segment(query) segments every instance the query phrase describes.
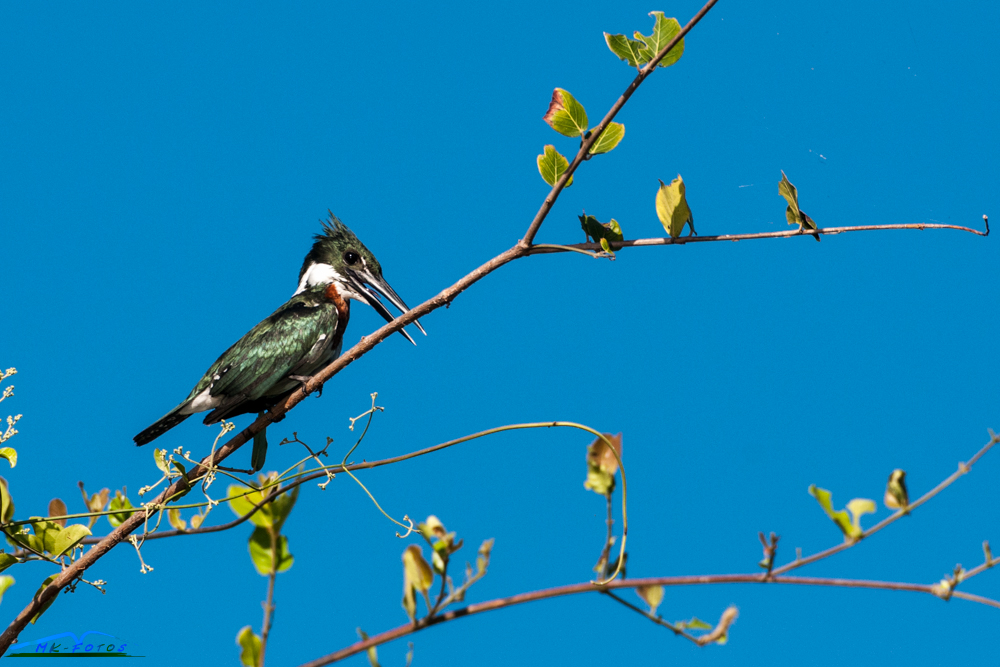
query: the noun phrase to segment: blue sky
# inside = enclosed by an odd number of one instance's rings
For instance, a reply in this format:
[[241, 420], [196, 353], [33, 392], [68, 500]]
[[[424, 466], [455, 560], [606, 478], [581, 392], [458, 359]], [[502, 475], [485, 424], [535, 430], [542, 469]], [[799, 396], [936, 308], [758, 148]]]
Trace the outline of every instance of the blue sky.
[[[648, 5], [624, 0], [618, 3], [371, 6], [307, 3], [207, 7], [199, 4], [6, 5], [1, 9], [0, 208], [5, 285], [0, 364], [20, 369], [9, 411], [21, 412], [18, 467], [6, 472], [20, 515], [40, 514], [54, 495], [81, 509], [76, 484], [134, 490], [156, 479], [151, 448], [134, 448], [130, 438], [181, 400], [217, 355], [292, 294], [302, 258], [329, 207], [378, 255], [390, 284], [413, 306], [518, 241], [547, 192], [534, 163], [546, 143], [569, 155], [575, 144], [541, 122], [554, 86], [572, 91], [596, 123], [634, 75], [606, 49], [601, 32], [649, 31], [651, 9], [686, 21], [701, 4]], [[760, 557], [757, 530], [781, 534], [780, 562], [836, 544], [841, 536], [805, 491], [812, 482], [831, 490], [838, 505], [856, 496], [880, 499], [888, 472], [904, 467], [914, 497], [933, 486], [982, 445], [998, 422], [997, 241], [951, 231], [906, 231], [623, 251], [614, 263], [573, 256], [530, 257], [505, 267], [423, 321], [430, 335], [414, 348], [398, 335], [346, 370], [269, 433], [349, 448], [348, 418], [366, 410], [372, 390], [386, 408], [355, 458], [379, 459], [508, 422], [563, 419], [623, 434], [630, 493], [629, 575], [640, 576], [753, 571]], [[628, 130], [618, 150], [584, 164], [537, 237], [540, 243], [582, 242], [578, 213], [619, 220], [628, 238], [663, 236], [653, 205], [658, 180], [683, 174], [699, 234], [786, 230], [777, 184], [782, 168], [799, 188], [801, 206], [821, 225], [941, 222], [980, 227], [983, 212], [997, 216], [997, 7], [981, 3], [722, 3], [690, 36], [681, 62], [648, 80], [618, 118]], [[698, 649], [598, 595], [554, 600], [447, 624], [415, 636], [415, 664], [732, 664], [952, 664], [992, 658], [997, 610], [908, 593], [783, 587], [721, 586], [668, 590], [660, 610], [666, 619], [715, 618], [732, 602], [742, 611], [728, 646]], [[362, 476], [388, 512], [422, 518], [433, 512], [466, 539], [465, 559], [483, 538], [497, 538], [491, 572], [469, 595], [470, 602], [589, 579], [603, 539], [603, 500], [583, 488], [586, 436], [567, 431], [508, 433]], [[106, 596], [84, 587], [60, 600], [22, 639], [95, 629], [126, 638], [154, 664], [168, 664], [181, 649], [197, 664], [236, 664], [235, 634], [246, 623], [259, 628], [265, 584], [246, 556], [247, 527], [225, 533], [149, 543], [142, 552], [155, 571], [141, 576], [134, 551], [120, 546], [90, 573], [109, 582]], [[307, 485], [286, 528], [296, 564], [279, 578], [268, 664], [300, 663], [402, 622], [400, 539], [359, 488], [341, 477], [325, 491]], [[1000, 465], [996, 452], [922, 510], [855, 549], [799, 573], [932, 583], [955, 566], [979, 564], [983, 539], [1000, 543], [995, 485]], [[33, 563], [9, 570], [17, 580], [0, 607], [6, 625], [49, 571]], [[156, 443], [206, 453], [216, 432], [191, 419]], [[346, 340], [351, 344], [380, 325], [375, 312], [356, 306]], [[998, 577], [986, 572], [965, 590], [1000, 597]], [[300, 452], [271, 446], [268, 469], [290, 466]], [[407, 647], [402, 641], [382, 649], [383, 664], [401, 664]]]

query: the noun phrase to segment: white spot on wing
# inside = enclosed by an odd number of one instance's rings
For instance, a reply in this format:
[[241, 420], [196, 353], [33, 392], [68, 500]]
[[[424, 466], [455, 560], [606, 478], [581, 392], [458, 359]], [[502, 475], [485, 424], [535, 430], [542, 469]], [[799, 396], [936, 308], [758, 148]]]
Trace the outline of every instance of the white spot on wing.
[[210, 396], [211, 385], [199, 394], [178, 412], [186, 415], [213, 409], [219, 406], [224, 398], [221, 396]]

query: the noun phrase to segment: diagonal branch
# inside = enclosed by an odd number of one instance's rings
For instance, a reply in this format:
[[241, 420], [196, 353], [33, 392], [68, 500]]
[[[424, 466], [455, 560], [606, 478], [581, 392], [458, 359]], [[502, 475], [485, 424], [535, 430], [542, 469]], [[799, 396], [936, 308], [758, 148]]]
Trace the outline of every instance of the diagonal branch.
[[658, 64], [711, 9], [718, 0], [709, 0], [702, 8], [658, 54], [655, 58], [645, 65], [596, 127], [591, 132], [590, 136], [582, 141], [580, 149], [566, 170], [550, 191], [530, 225], [524, 237], [517, 245], [526, 249], [530, 247], [539, 229], [561, 193], [581, 163], [588, 157], [590, 148], [597, 142], [604, 130], [612, 121], [637, 89], [656, 69]]

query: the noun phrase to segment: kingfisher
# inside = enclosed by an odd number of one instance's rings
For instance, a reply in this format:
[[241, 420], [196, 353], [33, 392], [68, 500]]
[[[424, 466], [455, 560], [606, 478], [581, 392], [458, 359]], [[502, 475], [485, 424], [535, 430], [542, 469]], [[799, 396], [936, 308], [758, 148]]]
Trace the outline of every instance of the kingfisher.
[[[133, 438], [137, 446], [147, 444], [195, 413], [211, 410], [203, 422], [209, 425], [246, 413], [258, 413], [273, 406], [311, 379], [314, 374], [339, 356], [350, 314], [350, 299], [367, 303], [388, 322], [395, 318], [379, 298], [379, 294], [404, 313], [410, 309], [382, 276], [382, 268], [373, 253], [331, 212], [301, 266], [297, 290], [287, 302], [258, 324], [227, 350], [212, 364], [183, 402]], [[264, 452], [256, 440], [251, 465], [255, 471], [262, 467]], [[414, 340], [403, 328], [399, 332], [414, 344]], [[422, 333], [426, 334], [419, 322], [414, 322]]]

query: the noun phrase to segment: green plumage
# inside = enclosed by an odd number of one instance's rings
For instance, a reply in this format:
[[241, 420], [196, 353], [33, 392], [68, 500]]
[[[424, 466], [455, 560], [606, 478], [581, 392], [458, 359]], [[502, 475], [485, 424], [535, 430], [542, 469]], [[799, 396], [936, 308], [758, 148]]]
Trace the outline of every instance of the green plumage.
[[[138, 445], [145, 444], [182, 421], [193, 412], [212, 409], [204, 421], [207, 425], [241, 414], [260, 411], [272, 405], [278, 398], [299, 386], [299, 380], [289, 379], [290, 375], [309, 376], [339, 355], [345, 321], [340, 322], [336, 304], [325, 296], [327, 285], [316, 285], [295, 296], [258, 324], [227, 350], [212, 365], [180, 405], [134, 438]], [[201, 408], [210, 398], [212, 403]], [[203, 403], [196, 404], [200, 396]]]

